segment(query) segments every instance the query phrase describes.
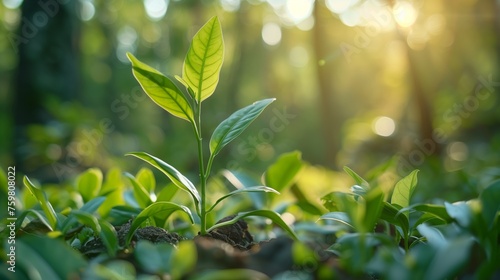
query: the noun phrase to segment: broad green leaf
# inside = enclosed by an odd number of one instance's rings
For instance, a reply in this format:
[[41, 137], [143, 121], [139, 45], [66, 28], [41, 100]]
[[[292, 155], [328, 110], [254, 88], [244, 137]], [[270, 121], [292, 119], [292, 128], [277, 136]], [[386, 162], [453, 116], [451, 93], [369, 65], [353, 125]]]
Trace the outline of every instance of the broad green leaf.
[[[397, 182], [392, 195], [391, 200], [391, 204], [399, 205], [402, 208], [408, 207], [410, 204], [411, 197], [416, 186], [418, 181], [417, 176], [419, 170], [414, 170], [408, 175]], [[404, 215], [409, 217], [409, 212], [405, 210]]]
[[255, 210], [253, 211], [245, 212], [241, 212], [236, 215], [230, 220], [226, 221], [216, 224], [206, 231], [209, 232], [217, 228], [228, 225], [233, 224], [239, 220], [245, 217], [252, 216], [258, 216], [268, 218], [270, 219], [284, 230], [293, 238], [298, 241], [298, 238], [294, 231], [285, 223], [279, 214], [273, 211], [269, 210]]
[[107, 218], [108, 221], [114, 225], [121, 225], [125, 223], [131, 219], [139, 214], [142, 210], [142, 209], [129, 206], [121, 205], [120, 206], [116, 206], [111, 209], [110, 208], [109, 214]]
[[106, 217], [114, 206], [123, 205], [125, 204], [125, 202], [123, 194], [125, 190], [125, 185], [124, 181], [122, 177], [122, 171], [118, 168], [115, 167], [110, 169], [106, 174], [106, 177], [102, 188], [99, 194], [101, 196], [105, 196], [106, 198], [102, 205], [99, 207], [98, 212], [101, 217]]
[[265, 181], [267, 185], [276, 190], [281, 192], [292, 184], [294, 179], [303, 166], [303, 163], [301, 157], [301, 152], [297, 151], [292, 152], [283, 154], [267, 169], [265, 176]]
[[127, 235], [126, 240], [126, 247], [130, 242], [135, 232], [143, 222], [150, 218], [154, 217], [156, 215], [160, 214], [164, 217], [168, 218], [170, 215], [176, 211], [181, 211], [187, 214], [190, 219], [191, 223], [195, 223], [194, 222], [190, 209], [185, 206], [169, 202], [155, 202], [140, 212], [131, 224], [130, 229]]
[[101, 279], [124, 280], [131, 280], [142, 279], [137, 276], [137, 272], [134, 266], [130, 261], [116, 259], [100, 264], [93, 264], [93, 268], [90, 273], [86, 278], [89, 279]]
[[174, 185], [173, 183], [169, 182], [157, 195], [157, 200], [155, 201], [171, 201], [179, 189], [179, 188]]
[[236, 194], [239, 194], [247, 192], [271, 192], [276, 194], [280, 194], [280, 193], [272, 188], [264, 186], [254, 186], [256, 187], [252, 187], [241, 189], [236, 190], [229, 193], [221, 197], [206, 211], [207, 213], [213, 210], [216, 205], [217, 205], [223, 200], [227, 198]]
[[[71, 275], [80, 275], [80, 272], [88, 265], [86, 260], [75, 250], [68, 245], [64, 240], [38, 236], [34, 235], [26, 235], [16, 240], [16, 264], [16, 273], [20, 273], [17, 270], [23, 268], [25, 272], [29, 274], [29, 279], [41, 279], [62, 280], [70, 278]], [[22, 279], [14, 276], [14, 279]]]
[[224, 45], [221, 26], [218, 18], [213, 16], [195, 35], [192, 41], [188, 52], [185, 58], [182, 73], [182, 80], [187, 84], [194, 94], [193, 98], [199, 103], [213, 94], [217, 86], [219, 79], [219, 75], [223, 61], [224, 51]]
[[145, 189], [143, 185], [137, 181], [135, 177], [129, 173], [126, 172], [124, 175], [129, 179], [133, 187], [133, 194], [135, 199], [139, 205], [140, 207], [144, 208], [150, 205], [150, 204], [154, 202], [151, 200], [149, 192]]
[[201, 280], [234, 280], [236, 275], [238, 276], [238, 279], [266, 280], [270, 280], [271, 278], [261, 272], [254, 270], [250, 269], [238, 268], [231, 268], [233, 269], [211, 270], [204, 272], [200, 272], [192, 279]]
[[500, 181], [496, 181], [491, 185], [481, 192], [480, 198], [482, 205], [482, 214], [486, 222], [486, 223], [490, 230], [494, 225], [495, 218], [498, 216], [500, 209]]
[[[222, 170], [220, 174], [229, 181], [232, 185], [238, 189], [242, 189], [246, 187], [254, 186], [259, 185], [259, 181], [254, 179], [250, 175], [243, 172], [232, 170]], [[251, 200], [253, 205], [255, 209], [263, 209], [265, 201], [265, 197], [257, 193], [250, 193]]]
[[99, 225], [101, 229], [99, 235], [102, 241], [106, 247], [109, 255], [112, 257], [114, 257], [116, 253], [119, 248], [119, 243], [117, 233], [114, 227], [108, 222], [104, 220], [99, 220]]
[[445, 207], [443, 205], [427, 204], [419, 203], [421, 204], [415, 204], [401, 209], [399, 213], [403, 213], [407, 211], [412, 211], [414, 210], [422, 212], [425, 214], [428, 214], [434, 217], [442, 220], [445, 222], [449, 223], [453, 221], [453, 220], [448, 214]]
[[199, 194], [197, 190], [191, 181], [173, 167], [172, 166], [153, 156], [143, 152], [135, 152], [133, 153], [129, 153], [127, 154], [138, 158], [150, 164], [162, 172], [178, 187], [186, 191], [191, 195], [194, 200], [197, 208], [201, 199]]
[[147, 192], [151, 194], [154, 193], [156, 186], [156, 181], [153, 173], [150, 169], [146, 168], [141, 168], [137, 174], [135, 175], [136, 179], [147, 191]]
[[352, 178], [353, 178], [356, 184], [362, 187], [364, 188], [362, 189], [368, 190], [370, 186], [369, 187], [369, 183], [354, 171], [350, 168], [346, 166], [343, 167], [343, 168], [346, 173]]
[[57, 216], [51, 204], [48, 200], [46, 194], [41, 189], [37, 187], [31, 182], [27, 176], [24, 176], [23, 181], [24, 184], [28, 189], [36, 198], [40, 204], [41, 207], [52, 229], [56, 229], [56, 228], [58, 221]]
[[215, 157], [223, 147], [240, 135], [261, 113], [267, 106], [276, 99], [271, 98], [258, 101], [233, 113], [232, 115], [219, 124], [213, 133], [209, 145], [211, 154], [211, 158]]
[[183, 241], [179, 243], [176, 251], [174, 251], [170, 263], [172, 278], [175, 279], [179, 279], [186, 278], [181, 276], [183, 276], [193, 271], [195, 267], [198, 258], [196, 246], [193, 241], [189, 240], [190, 241]]
[[189, 103], [183, 94], [171, 80], [155, 69], [140, 61], [130, 53], [127, 53], [127, 56], [132, 63], [133, 73], [134, 76], [148, 96], [159, 106], [168, 112], [175, 116], [193, 123], [193, 111]]
[[83, 173], [78, 176], [77, 181], [77, 188], [78, 192], [82, 195], [82, 197], [85, 202], [89, 201], [94, 198], [98, 195], [102, 187], [103, 175], [100, 169], [94, 168], [90, 168]]

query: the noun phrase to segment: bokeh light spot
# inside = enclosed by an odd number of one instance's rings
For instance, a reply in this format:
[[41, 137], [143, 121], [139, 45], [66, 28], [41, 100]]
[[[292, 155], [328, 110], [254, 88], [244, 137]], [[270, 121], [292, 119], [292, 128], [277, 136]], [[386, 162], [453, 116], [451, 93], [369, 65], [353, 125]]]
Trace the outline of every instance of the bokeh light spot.
[[402, 27], [409, 27], [414, 24], [417, 18], [418, 14], [417, 10], [414, 7], [410, 2], [404, 1], [403, 2], [399, 2], [394, 6], [393, 11], [394, 17], [397, 23]]
[[144, 5], [146, 12], [148, 16], [151, 20], [156, 21], [161, 19], [165, 16], [169, 4], [169, 0], [144, 0]]
[[265, 43], [271, 46], [277, 45], [281, 40], [282, 35], [280, 26], [278, 24], [269, 22], [271, 23], [267, 23], [263, 26], [262, 33], [262, 38]]
[[396, 126], [394, 120], [391, 118], [384, 116], [380, 116], [382, 117], [377, 117], [374, 121], [372, 125], [372, 130], [378, 135], [385, 137], [392, 135], [395, 131]]

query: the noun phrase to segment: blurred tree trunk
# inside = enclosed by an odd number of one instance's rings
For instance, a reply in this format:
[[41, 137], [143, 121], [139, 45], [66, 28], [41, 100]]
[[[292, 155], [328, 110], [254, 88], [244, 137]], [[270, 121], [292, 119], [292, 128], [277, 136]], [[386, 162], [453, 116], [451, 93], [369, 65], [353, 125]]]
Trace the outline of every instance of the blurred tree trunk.
[[17, 48], [18, 58], [18, 65], [15, 83], [15, 91], [13, 111], [14, 121], [14, 159], [17, 169], [25, 173], [41, 172], [35, 176], [43, 180], [52, 177], [53, 171], [45, 159], [44, 150], [40, 151], [30, 140], [27, 130], [32, 125], [49, 125], [53, 118], [46, 105], [48, 100], [63, 102], [73, 99], [78, 93], [78, 69], [77, 64], [78, 28], [79, 22], [76, 16], [78, 1], [69, 1], [65, 4], [61, 4], [57, 1], [23, 1], [21, 8], [21, 19], [17, 34], [13, 38], [12, 43]]
[[315, 1], [314, 14], [315, 22], [313, 30], [313, 48], [314, 48], [319, 91], [319, 111], [322, 124], [322, 134], [324, 145], [324, 149], [325, 157], [324, 162], [331, 167], [335, 167], [337, 155], [340, 149], [340, 125], [339, 114], [335, 109], [332, 101], [332, 97], [334, 93], [333, 82], [333, 69], [331, 69], [331, 64], [324, 63], [324, 60], [328, 55], [331, 49], [325, 39], [329, 37], [328, 35], [329, 27], [327, 20], [332, 15], [324, 5], [322, 1]]

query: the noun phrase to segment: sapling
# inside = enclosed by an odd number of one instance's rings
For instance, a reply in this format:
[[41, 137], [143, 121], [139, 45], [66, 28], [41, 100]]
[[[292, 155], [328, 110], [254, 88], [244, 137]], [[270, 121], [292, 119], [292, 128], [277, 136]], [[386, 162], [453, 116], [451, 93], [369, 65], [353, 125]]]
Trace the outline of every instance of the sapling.
[[[184, 62], [181, 76], [174, 76], [186, 89], [187, 94], [180, 90], [174, 81], [157, 70], [140, 61], [129, 52], [127, 56], [131, 62], [133, 74], [147, 95], [159, 106], [174, 116], [187, 121], [191, 126], [197, 145], [200, 185], [198, 190], [192, 182], [174, 167], [156, 157], [143, 152], [136, 152], [128, 154], [147, 162], [165, 174], [178, 187], [188, 192], [193, 199], [200, 222], [200, 233], [205, 234], [219, 227], [234, 223], [243, 217], [252, 216], [262, 216], [270, 219], [289, 233], [292, 237], [296, 238], [294, 233], [276, 212], [261, 209], [248, 212], [239, 213], [229, 220], [213, 225], [209, 229], [207, 223], [207, 214], [213, 210], [215, 206], [225, 199], [236, 194], [246, 192], [268, 192], [279, 193], [275, 190], [266, 186], [258, 186], [241, 189], [231, 192], [221, 197], [211, 206], [207, 205], [207, 183], [215, 157], [223, 147], [240, 135], [275, 99], [271, 98], [258, 101], [235, 112], [219, 124], [213, 132], [209, 144], [210, 154], [207, 161], [204, 157], [204, 148], [202, 136], [202, 103], [214, 93], [218, 83], [224, 54], [224, 42], [220, 23], [218, 17], [212, 17], [194, 36]], [[193, 222], [190, 210], [186, 207], [169, 202], [155, 202], [141, 212], [132, 225], [128, 238], [129, 242], [134, 230], [151, 215], [157, 212], [170, 213], [177, 210], [185, 211]]]

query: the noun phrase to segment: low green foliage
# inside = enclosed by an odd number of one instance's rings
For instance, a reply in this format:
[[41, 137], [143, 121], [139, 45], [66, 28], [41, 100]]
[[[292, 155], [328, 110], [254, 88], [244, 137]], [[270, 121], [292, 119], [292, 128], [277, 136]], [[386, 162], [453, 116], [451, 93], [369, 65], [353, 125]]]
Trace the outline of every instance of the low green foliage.
[[[314, 277], [331, 280], [346, 274], [348, 278], [401, 279], [452, 279], [456, 278], [489, 279], [500, 276], [500, 181], [492, 181], [488, 187], [480, 187], [479, 197], [467, 201], [431, 203], [414, 203], [414, 194], [419, 192], [419, 171], [415, 170], [389, 187], [381, 185], [379, 179], [393, 168], [394, 160], [382, 164], [363, 177], [347, 166], [343, 169], [355, 184], [349, 189], [331, 185], [319, 195], [314, 195], [315, 184], [312, 180], [305, 186], [298, 183], [297, 178], [304, 173], [319, 174], [303, 161], [299, 151], [288, 152], [278, 157], [262, 175], [262, 182], [243, 170], [227, 170], [211, 175], [212, 164], [221, 150], [244, 131], [275, 99], [260, 100], [235, 112], [217, 126], [211, 136], [206, 154], [201, 136], [202, 102], [215, 93], [223, 60], [224, 44], [219, 20], [214, 16], [194, 37], [185, 59], [181, 77], [174, 77], [186, 87], [185, 91], [178, 88], [178, 83], [129, 54], [133, 74], [148, 96], [164, 110], [190, 124], [197, 144], [199, 171], [199, 187], [173, 166], [159, 158], [144, 152], [127, 153], [157, 169], [169, 179], [168, 185], [158, 183], [151, 169], [142, 168], [134, 175], [114, 167], [104, 174], [97, 168], [88, 169], [76, 177], [72, 185], [42, 186], [26, 177], [22, 178], [25, 189], [15, 194], [19, 214], [16, 222], [18, 265], [18, 279], [149, 279], [153, 277], [178, 279], [192, 277], [196, 279], [235, 279], [235, 275], [250, 279], [270, 279], [267, 275], [252, 268], [237, 268], [196, 271], [202, 256], [193, 240], [183, 240], [175, 245], [138, 240], [131, 246], [134, 235], [142, 226], [154, 226], [182, 233], [189, 239], [199, 232], [203, 234], [234, 223], [243, 218], [252, 217], [251, 231], [259, 241], [279, 234], [279, 229], [294, 239], [287, 252], [296, 274], [312, 279], [310, 267], [314, 267]], [[98, 256], [88, 261], [75, 250], [98, 241], [106, 248], [96, 252]], [[320, 240], [324, 248], [313, 248], [305, 240]], [[1, 248], [3, 257], [10, 249], [8, 241], [3, 241]], [[128, 234], [119, 236], [121, 226], [129, 226]], [[215, 218], [235, 215], [221, 223], [215, 223]], [[7, 189], [1, 185], [0, 197], [7, 197]], [[4, 225], [1, 233], [4, 238], [10, 234]], [[0, 182], [6, 183], [5, 175], [0, 171]], [[328, 252], [333, 259], [320, 259]], [[0, 278], [7, 278], [3, 269]], [[236, 258], [245, 258], [243, 253]]]

